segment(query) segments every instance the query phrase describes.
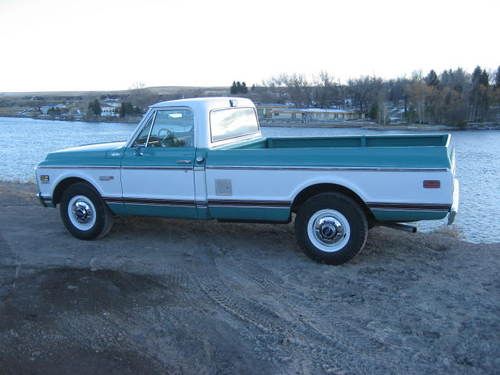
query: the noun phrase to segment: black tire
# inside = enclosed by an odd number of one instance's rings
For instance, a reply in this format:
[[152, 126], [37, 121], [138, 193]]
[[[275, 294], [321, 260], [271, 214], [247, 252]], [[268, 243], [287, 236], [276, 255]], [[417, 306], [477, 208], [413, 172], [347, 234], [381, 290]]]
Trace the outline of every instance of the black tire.
[[[335, 192], [329, 193], [321, 193], [310, 198], [301, 205], [298, 210], [295, 221], [295, 230], [297, 241], [307, 256], [316, 261], [332, 265], [338, 265], [347, 262], [360, 252], [366, 243], [368, 231], [368, 222], [365, 213], [358, 203], [348, 196], [344, 194]], [[348, 228], [342, 231], [338, 230], [339, 235], [331, 241], [337, 241], [332, 244], [322, 243], [320, 238], [323, 234], [316, 234], [313, 223], [318, 221], [312, 221], [311, 225], [312, 239], [309, 233], [308, 228], [309, 222], [313, 215], [319, 216], [317, 220], [321, 221], [321, 211], [327, 218], [334, 217], [340, 218], [340, 223], [347, 222]], [[337, 250], [328, 252], [317, 245], [326, 247], [331, 246], [338, 246]], [[326, 237], [336, 232], [330, 230], [331, 228], [325, 228], [326, 232]], [[323, 226], [319, 225], [318, 229], [320, 232]], [[349, 229], [349, 235], [347, 238], [347, 229]]]
[[[99, 194], [93, 187], [85, 183], [76, 183], [69, 186], [63, 193], [60, 205], [60, 215], [64, 225], [69, 232], [76, 238], [84, 240], [91, 240], [103, 237], [111, 230], [113, 223], [113, 219], [112, 214], [106, 204], [104, 203]], [[90, 211], [95, 215], [95, 220], [93, 224], [89, 223], [90, 227], [85, 229], [79, 228], [73, 224], [72, 220], [69, 216], [68, 210], [68, 206], [73, 198], [78, 196], [82, 196], [92, 203], [95, 209]]]

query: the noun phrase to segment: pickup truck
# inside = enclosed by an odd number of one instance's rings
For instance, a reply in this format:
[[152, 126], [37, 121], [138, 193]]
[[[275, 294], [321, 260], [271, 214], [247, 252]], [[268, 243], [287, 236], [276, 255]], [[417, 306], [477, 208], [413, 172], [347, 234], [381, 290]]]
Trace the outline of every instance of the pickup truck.
[[447, 134], [417, 135], [374, 135], [296, 138], [291, 137], [267, 138], [262, 136], [254, 103], [246, 98], [223, 97], [186, 99], [163, 102], [151, 106], [128, 141], [80, 146], [50, 153], [35, 169], [41, 204], [47, 207], [59, 207], [63, 224], [74, 237], [87, 240], [103, 237], [111, 228], [114, 216], [129, 215], [244, 222], [289, 223], [295, 217], [296, 240], [310, 258], [330, 264], [341, 264], [355, 256], [365, 245], [369, 228], [379, 224], [410, 228], [400, 223], [448, 218], [452, 223], [458, 208], [459, 185], [455, 175], [454, 149], [450, 146], [451, 136]]

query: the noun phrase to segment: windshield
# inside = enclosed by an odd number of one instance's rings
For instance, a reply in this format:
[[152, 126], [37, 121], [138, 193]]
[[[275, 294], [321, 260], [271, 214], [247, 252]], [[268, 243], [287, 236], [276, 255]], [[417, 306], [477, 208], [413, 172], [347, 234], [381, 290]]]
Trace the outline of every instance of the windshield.
[[227, 139], [240, 137], [260, 132], [259, 129], [256, 112], [255, 112], [254, 108], [229, 108], [227, 109], [214, 110], [210, 112], [210, 122], [211, 138], [212, 142], [222, 141]]

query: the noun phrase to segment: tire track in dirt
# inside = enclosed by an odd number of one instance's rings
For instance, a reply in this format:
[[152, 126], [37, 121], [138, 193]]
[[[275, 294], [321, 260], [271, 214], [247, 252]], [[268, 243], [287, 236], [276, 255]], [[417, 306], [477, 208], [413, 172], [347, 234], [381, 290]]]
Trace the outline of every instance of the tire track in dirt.
[[[338, 337], [333, 337], [323, 334], [310, 325], [299, 319], [294, 321], [286, 320], [265, 306], [242, 296], [237, 296], [231, 288], [227, 286], [221, 278], [222, 273], [212, 248], [205, 257], [205, 262], [209, 262], [214, 266], [209, 268], [214, 270], [210, 274], [196, 277], [201, 290], [217, 305], [230, 314], [242, 321], [250, 324], [268, 336], [272, 336], [275, 341], [287, 343], [312, 356], [313, 363], [320, 364], [325, 368], [338, 369], [345, 368], [348, 363], [349, 370], [358, 373], [368, 373], [373, 367], [389, 370], [388, 364], [377, 361], [371, 356], [366, 356], [362, 353], [366, 348], [361, 351], [348, 341]], [[361, 363], [358, 358], [361, 354], [370, 366]], [[271, 351], [281, 351], [276, 346], [268, 347]]]
[[[395, 346], [380, 342], [380, 341], [346, 321], [335, 320], [335, 328], [340, 328], [342, 335], [338, 334], [333, 336], [331, 332], [324, 332], [313, 323], [305, 319], [303, 315], [297, 312], [295, 307], [310, 303], [304, 294], [300, 293], [298, 288], [294, 288], [286, 287], [282, 280], [274, 280], [269, 276], [270, 271], [258, 266], [258, 260], [253, 259], [243, 265], [230, 255], [224, 257], [224, 264], [220, 264], [216, 261], [220, 258], [215, 258], [218, 268], [234, 273], [236, 268], [240, 278], [242, 274], [248, 279], [252, 281], [256, 284], [263, 290], [282, 291], [287, 294], [288, 298], [280, 301], [281, 307], [285, 306], [288, 314], [293, 317], [295, 321], [300, 321], [305, 327], [306, 332], [312, 331], [319, 336], [331, 343], [341, 342], [347, 347], [349, 346], [342, 337], [348, 337], [352, 342], [363, 343], [362, 345], [355, 345], [357, 351], [362, 351], [375, 352], [380, 350], [385, 346]], [[314, 314], [317, 312], [313, 305]], [[294, 298], [292, 302], [290, 297]]]

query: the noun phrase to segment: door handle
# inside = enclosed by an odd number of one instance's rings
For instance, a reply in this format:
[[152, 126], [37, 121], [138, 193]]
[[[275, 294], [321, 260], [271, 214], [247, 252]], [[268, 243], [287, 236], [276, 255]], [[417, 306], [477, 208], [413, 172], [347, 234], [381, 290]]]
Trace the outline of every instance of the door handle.
[[179, 159], [181, 160], [177, 160], [176, 163], [179, 164], [191, 164], [192, 162], [192, 160], [186, 159]]

